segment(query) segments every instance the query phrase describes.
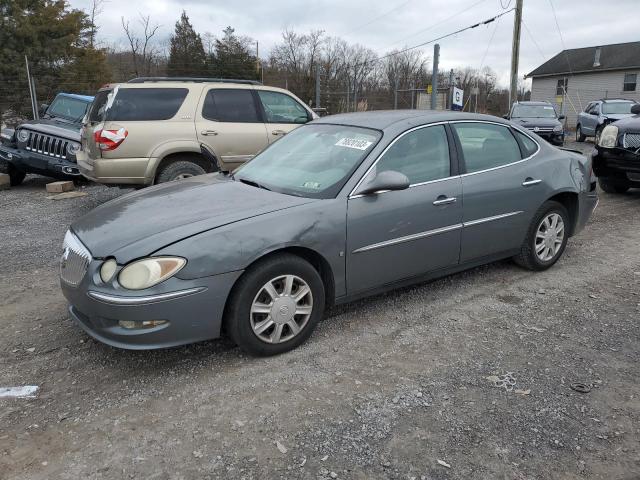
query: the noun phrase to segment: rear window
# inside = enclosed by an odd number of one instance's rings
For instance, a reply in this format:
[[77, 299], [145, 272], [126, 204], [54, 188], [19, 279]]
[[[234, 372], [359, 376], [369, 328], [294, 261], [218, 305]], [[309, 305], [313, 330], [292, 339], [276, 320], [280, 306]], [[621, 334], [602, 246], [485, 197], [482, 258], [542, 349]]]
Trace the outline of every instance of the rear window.
[[518, 130], [515, 130], [516, 135], [519, 139], [524, 149], [524, 158], [528, 157], [532, 155], [537, 151], [538, 147], [536, 143], [529, 137], [523, 133]]
[[89, 122], [98, 122], [103, 121], [104, 117], [104, 112], [105, 106], [107, 102], [108, 96], [112, 91], [110, 90], [104, 90], [97, 93], [92, 104], [89, 114]]
[[189, 90], [184, 88], [118, 88], [112, 104], [107, 106], [105, 120], [110, 121], [142, 121], [167, 120], [174, 117], [184, 101], [187, 95]]
[[203, 107], [202, 114], [205, 119], [223, 122], [248, 123], [256, 123], [260, 121], [251, 89], [211, 89], [207, 94]]

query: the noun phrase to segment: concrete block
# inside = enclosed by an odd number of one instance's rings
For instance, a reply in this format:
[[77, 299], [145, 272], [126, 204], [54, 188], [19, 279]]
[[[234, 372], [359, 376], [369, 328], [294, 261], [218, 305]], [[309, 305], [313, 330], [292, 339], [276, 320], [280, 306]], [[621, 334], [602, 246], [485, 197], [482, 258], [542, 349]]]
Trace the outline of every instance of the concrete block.
[[10, 188], [10, 178], [8, 174], [0, 174], [0, 190], [6, 189]]
[[73, 181], [59, 181], [55, 182], [49, 183], [46, 186], [46, 191], [49, 193], [59, 193], [66, 192], [74, 190], [74, 185]]

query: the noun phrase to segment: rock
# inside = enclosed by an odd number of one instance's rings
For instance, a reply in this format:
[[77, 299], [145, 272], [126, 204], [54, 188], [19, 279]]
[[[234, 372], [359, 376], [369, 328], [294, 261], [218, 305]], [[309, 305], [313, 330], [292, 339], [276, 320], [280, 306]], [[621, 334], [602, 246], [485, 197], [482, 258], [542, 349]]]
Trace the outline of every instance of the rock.
[[277, 448], [282, 454], [286, 454], [288, 450], [283, 444], [278, 441], [276, 441], [275, 444]]
[[201, 458], [203, 457], [203, 453], [200, 451], [193, 451], [193, 456], [196, 458]]

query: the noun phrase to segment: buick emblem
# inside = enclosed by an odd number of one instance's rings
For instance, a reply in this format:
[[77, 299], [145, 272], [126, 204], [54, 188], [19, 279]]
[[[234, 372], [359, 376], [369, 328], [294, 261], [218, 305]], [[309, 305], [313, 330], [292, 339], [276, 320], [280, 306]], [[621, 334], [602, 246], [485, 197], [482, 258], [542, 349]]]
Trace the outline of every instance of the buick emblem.
[[537, 127], [534, 127], [533, 131], [536, 132], [538, 132], [540, 130], [539, 127], [535, 126]]

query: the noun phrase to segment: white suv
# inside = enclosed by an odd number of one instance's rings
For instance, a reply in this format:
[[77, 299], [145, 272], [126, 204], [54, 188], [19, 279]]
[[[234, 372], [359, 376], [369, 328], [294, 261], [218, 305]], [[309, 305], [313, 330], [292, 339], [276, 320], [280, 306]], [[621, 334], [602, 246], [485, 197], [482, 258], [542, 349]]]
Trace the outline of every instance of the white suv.
[[295, 128], [318, 116], [290, 91], [272, 87], [267, 87], [253, 81], [181, 78], [139, 78], [123, 84], [107, 85], [98, 92], [92, 106], [84, 120], [81, 133], [82, 149], [77, 156], [80, 172], [89, 179], [99, 183], [119, 185], [149, 185], [206, 173], [217, 170], [231, 171], [254, 156], [268, 145]]

